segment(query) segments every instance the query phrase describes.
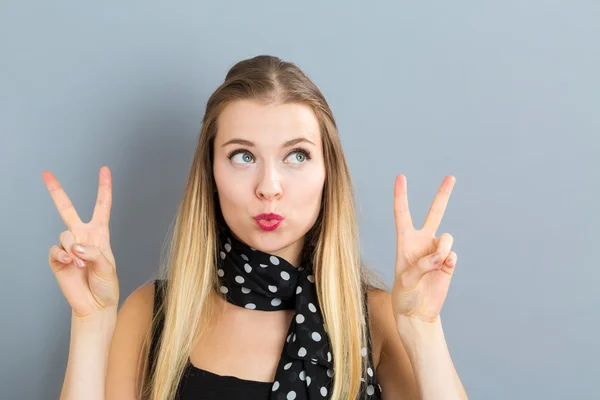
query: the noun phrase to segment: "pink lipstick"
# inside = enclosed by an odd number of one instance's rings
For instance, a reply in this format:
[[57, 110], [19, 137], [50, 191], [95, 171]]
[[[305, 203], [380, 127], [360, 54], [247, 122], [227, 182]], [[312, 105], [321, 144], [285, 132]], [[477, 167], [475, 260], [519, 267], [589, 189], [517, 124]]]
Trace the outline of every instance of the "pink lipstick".
[[273, 213], [263, 213], [255, 216], [254, 218], [260, 228], [264, 231], [272, 231], [276, 229], [280, 225], [284, 218], [281, 215]]

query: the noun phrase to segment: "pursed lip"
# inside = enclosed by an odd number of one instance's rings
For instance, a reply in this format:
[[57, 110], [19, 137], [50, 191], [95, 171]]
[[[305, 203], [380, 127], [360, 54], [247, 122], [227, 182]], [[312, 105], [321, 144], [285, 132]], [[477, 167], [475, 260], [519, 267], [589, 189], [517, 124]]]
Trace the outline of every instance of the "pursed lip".
[[284, 217], [278, 214], [274, 213], [262, 213], [255, 216], [254, 215], [254, 219], [257, 221], [264, 220], [272, 220], [281, 221], [285, 218]]

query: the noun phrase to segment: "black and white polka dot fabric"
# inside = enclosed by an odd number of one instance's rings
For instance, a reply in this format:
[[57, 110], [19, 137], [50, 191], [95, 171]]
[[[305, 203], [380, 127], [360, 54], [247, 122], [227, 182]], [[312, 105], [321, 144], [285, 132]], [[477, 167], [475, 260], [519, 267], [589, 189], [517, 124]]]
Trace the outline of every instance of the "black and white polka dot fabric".
[[[329, 338], [325, 330], [324, 323], [318, 301], [312, 266], [306, 256], [301, 266], [296, 268], [282, 258], [255, 249], [236, 239], [229, 230], [221, 230], [217, 274], [219, 278], [219, 289], [230, 303], [253, 310], [272, 311], [287, 309], [295, 309], [295, 314], [289, 328], [272, 387], [270, 399], [281, 400], [306, 399], [329, 399], [333, 385], [334, 367]], [[364, 347], [361, 354], [368, 359], [367, 381], [361, 378], [362, 399], [381, 399], [381, 389], [376, 380], [370, 355]]]

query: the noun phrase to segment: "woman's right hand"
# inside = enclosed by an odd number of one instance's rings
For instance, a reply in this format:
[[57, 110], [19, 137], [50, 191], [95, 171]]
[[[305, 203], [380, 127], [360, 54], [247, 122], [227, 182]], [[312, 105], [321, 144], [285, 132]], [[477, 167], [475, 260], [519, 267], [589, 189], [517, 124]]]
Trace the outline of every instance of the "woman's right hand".
[[[60, 215], [67, 226], [67, 230], [61, 233], [59, 238], [60, 246], [56, 245], [51, 248], [49, 254], [49, 264], [65, 297], [72, 309], [73, 314], [78, 317], [87, 317], [99, 312], [112, 309], [117, 310], [119, 298], [119, 287], [114, 256], [110, 246], [109, 223], [112, 200], [112, 182], [110, 168], [102, 167], [99, 174], [99, 186], [96, 204], [91, 221], [83, 224], [72, 203], [55, 177], [50, 171], [43, 171], [42, 177]], [[77, 245], [83, 245], [84, 252], [77, 251]]]

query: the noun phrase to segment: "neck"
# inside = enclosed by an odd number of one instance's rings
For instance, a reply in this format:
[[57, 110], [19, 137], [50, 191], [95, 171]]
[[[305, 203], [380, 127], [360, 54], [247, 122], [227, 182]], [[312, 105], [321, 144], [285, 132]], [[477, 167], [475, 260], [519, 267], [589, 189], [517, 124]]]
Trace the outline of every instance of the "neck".
[[286, 260], [293, 266], [297, 268], [301, 265], [302, 261], [302, 252], [304, 244], [304, 239], [302, 238], [288, 246], [271, 253]]

